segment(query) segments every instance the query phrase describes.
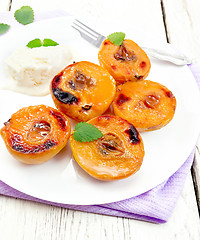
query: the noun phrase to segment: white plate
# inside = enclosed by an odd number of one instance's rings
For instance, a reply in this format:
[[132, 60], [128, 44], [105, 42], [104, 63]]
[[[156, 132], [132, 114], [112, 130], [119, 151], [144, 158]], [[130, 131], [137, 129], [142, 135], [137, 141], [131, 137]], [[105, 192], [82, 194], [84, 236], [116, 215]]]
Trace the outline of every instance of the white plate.
[[[161, 183], [172, 175], [182, 165], [189, 155], [194, 147], [199, 133], [200, 125], [200, 110], [199, 106], [200, 100], [199, 92], [193, 76], [187, 66], [179, 67], [169, 63], [151, 59], [152, 67], [148, 79], [159, 82], [167, 86], [174, 94], [177, 100], [177, 107], [175, 115], [173, 119], [165, 128], [155, 131], [146, 133], [142, 133], [145, 149], [145, 156], [143, 164], [139, 172], [132, 176], [123, 180], [112, 182], [103, 182], [93, 179], [83, 171], [71, 157], [71, 151], [69, 145], [55, 157], [44, 164], [35, 166], [30, 166], [24, 165], [15, 160], [7, 151], [2, 139], [0, 139], [0, 179], [14, 188], [25, 193], [38, 198], [50, 201], [68, 204], [98, 204], [112, 202], [132, 197], [147, 191]], [[35, 38], [51, 38], [57, 42], [70, 44], [74, 48], [81, 57], [74, 60], [89, 60], [98, 63], [97, 55], [98, 49], [81, 39], [78, 33], [70, 27], [72, 17], [65, 17], [34, 23], [19, 29], [15, 32], [8, 33], [0, 39], [0, 84], [7, 80], [4, 61], [12, 52], [15, 49], [21, 46], [25, 46], [29, 41]], [[10, 118], [11, 114], [15, 112], [22, 107], [37, 104], [45, 104], [54, 106], [50, 96], [42, 97], [33, 97], [4, 90], [0, 90], [0, 126]], [[85, 19], [85, 22], [98, 31], [106, 35], [115, 31], [122, 31], [126, 32], [128, 38], [135, 40], [139, 45], [148, 44], [148, 46], [167, 48], [171, 51], [171, 47], [167, 44], [161, 44], [146, 36], [136, 29], [117, 23], [106, 22], [102, 23], [94, 19], [93, 20]]]

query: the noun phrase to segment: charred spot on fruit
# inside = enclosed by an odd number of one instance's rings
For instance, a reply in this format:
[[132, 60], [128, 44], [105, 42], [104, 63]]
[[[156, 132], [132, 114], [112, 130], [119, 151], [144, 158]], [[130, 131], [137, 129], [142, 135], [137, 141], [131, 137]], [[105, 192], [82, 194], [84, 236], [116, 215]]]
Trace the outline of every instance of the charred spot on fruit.
[[134, 51], [130, 51], [125, 47], [123, 43], [119, 46], [119, 47], [117, 51], [114, 55], [114, 58], [117, 60], [125, 61], [126, 62], [131, 61], [135, 61], [137, 60], [137, 56], [135, 55]]
[[94, 81], [91, 77], [87, 76], [81, 72], [82, 71], [77, 70], [72, 78], [68, 83], [68, 85], [71, 89], [76, 90], [84, 89], [84, 88], [88, 87], [88, 88], [93, 86], [94, 85]]
[[136, 128], [132, 125], [130, 125], [129, 129], [128, 129], [124, 132], [127, 133], [129, 137], [130, 141], [130, 143], [134, 144], [138, 144], [140, 142], [138, 130], [137, 132]]
[[4, 124], [5, 126], [10, 123], [10, 119], [11, 120], [10, 118], [7, 122], [4, 122]]
[[135, 75], [135, 78], [138, 80], [142, 80], [143, 79], [143, 75]]
[[160, 99], [160, 95], [150, 94], [152, 95], [149, 95], [145, 96], [144, 101], [143, 99], [144, 105], [148, 108], [154, 109], [159, 105]]
[[71, 105], [72, 104], [78, 103], [78, 98], [70, 93], [62, 90], [63, 89], [57, 88], [56, 88], [52, 90], [53, 94], [56, 98], [58, 100], [63, 103]]
[[61, 128], [63, 130], [67, 129], [66, 128], [65, 118], [63, 117], [61, 113], [51, 110], [50, 109], [50, 114], [57, 120], [58, 124]]
[[145, 68], [147, 64], [146, 63], [145, 61], [142, 61], [139, 66], [141, 67], [139, 68]]
[[55, 89], [60, 82], [61, 81], [61, 77], [63, 73], [61, 71], [61, 73], [57, 75], [53, 78], [51, 86], [53, 90], [54, 89]]
[[172, 92], [171, 91], [167, 91], [166, 93], [167, 97], [172, 98], [174, 98], [174, 96]]
[[174, 96], [172, 92], [163, 88], [162, 90], [168, 98], [174, 98]]
[[123, 94], [120, 94], [116, 102], [117, 105], [120, 106], [126, 102], [130, 100], [131, 99]]
[[11, 145], [12, 149], [18, 152], [27, 154], [32, 153], [36, 153], [45, 151], [58, 144], [56, 142], [52, 140], [48, 140], [41, 144], [35, 145], [28, 145], [22, 140], [22, 136], [21, 136], [17, 134], [13, 134], [11, 138]]
[[60, 81], [60, 79], [61, 75], [59, 74], [55, 76], [53, 80], [54, 82], [59, 83]]
[[85, 105], [81, 107], [83, 108], [82, 109], [86, 111], [90, 110], [92, 106], [93, 105]]
[[56, 145], [57, 145], [56, 142], [52, 141], [53, 140], [49, 140], [47, 141], [43, 144], [44, 148], [44, 150], [50, 149], [51, 148]]
[[123, 145], [122, 142], [119, 137], [111, 133], [107, 133], [109, 134], [105, 134], [104, 136], [97, 140], [97, 145], [100, 152], [103, 156], [111, 155], [115, 156], [119, 156], [123, 154], [124, 153], [124, 149], [122, 145]]
[[115, 65], [111, 65], [111, 67], [115, 72], [117, 68]]

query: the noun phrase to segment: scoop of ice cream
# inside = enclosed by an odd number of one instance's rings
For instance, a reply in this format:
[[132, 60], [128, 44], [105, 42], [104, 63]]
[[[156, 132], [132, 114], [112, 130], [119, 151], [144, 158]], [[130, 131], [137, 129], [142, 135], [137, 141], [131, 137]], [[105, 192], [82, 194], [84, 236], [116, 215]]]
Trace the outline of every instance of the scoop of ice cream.
[[33, 48], [32, 49], [25, 47], [16, 49], [6, 61], [6, 71], [10, 77], [6, 88], [15, 91], [30, 95], [45, 95], [49, 93], [49, 85], [54, 76], [58, 74], [62, 70], [73, 61], [73, 55], [72, 51], [68, 46], [62, 45], [58, 45], [56, 46], [45, 47]]

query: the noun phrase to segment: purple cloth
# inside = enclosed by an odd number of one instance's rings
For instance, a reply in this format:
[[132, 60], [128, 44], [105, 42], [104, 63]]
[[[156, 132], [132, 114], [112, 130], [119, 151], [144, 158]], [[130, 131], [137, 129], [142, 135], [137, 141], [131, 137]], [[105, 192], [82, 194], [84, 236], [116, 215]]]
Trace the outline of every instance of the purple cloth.
[[[127, 199], [117, 202], [99, 205], [73, 205], [63, 204], [52, 202], [47, 201], [30, 196], [16, 190], [4, 183], [5, 182], [0, 181], [0, 194], [17, 198], [28, 200], [61, 207], [70, 209], [102, 214], [114, 216], [124, 217], [156, 223], [163, 223], [168, 221], [173, 210], [184, 185], [186, 177], [190, 170], [193, 160], [194, 156], [194, 152], [193, 150], [189, 157], [176, 173], [172, 175], [169, 179], [164, 182], [151, 190], [138, 196]], [[68, 14], [64, 12], [53, 11], [55, 12], [42, 13], [35, 15], [35, 20], [39, 20], [46, 19], [52, 17], [65, 16]], [[0, 22], [11, 24], [16, 27], [19, 24], [13, 19], [13, 14], [9, 13], [0, 13]], [[189, 67], [193, 73], [200, 87], [200, 72], [199, 68], [194, 65], [190, 65]], [[8, 30], [11, 31], [12, 29]]]

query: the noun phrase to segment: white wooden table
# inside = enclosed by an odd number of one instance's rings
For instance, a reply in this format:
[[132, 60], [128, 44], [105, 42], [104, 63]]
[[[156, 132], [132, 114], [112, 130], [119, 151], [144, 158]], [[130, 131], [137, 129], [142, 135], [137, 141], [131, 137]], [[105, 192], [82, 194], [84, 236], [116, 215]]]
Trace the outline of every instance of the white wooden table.
[[[200, 146], [199, 142], [196, 152], [196, 158], [191, 172], [188, 176], [181, 195], [170, 219], [167, 223], [158, 225], [134, 220], [117, 217], [112, 217], [69, 210], [62, 208], [1, 196], [0, 197], [0, 239], [5, 240], [13, 239], [18, 240], [26, 239], [30, 240], [34, 239], [41, 240], [57, 240], [64, 239], [77, 240], [88, 239], [95, 240], [102, 239], [115, 240], [132, 239], [136, 240], [141, 239], [177, 239], [184, 240], [191, 239], [195, 240], [200, 239], [200, 220], [199, 216], [200, 202], [200, 158], [199, 156]], [[93, 16], [100, 18], [107, 17], [125, 19], [135, 25], [143, 29], [162, 41], [168, 41], [187, 55], [195, 60], [200, 66], [200, 0], [109, 0], [58, 0], [54, 1], [44, 0], [0, 0], [0, 11], [14, 11], [24, 5], [29, 5], [36, 11], [59, 9], [65, 10], [71, 14]]]

